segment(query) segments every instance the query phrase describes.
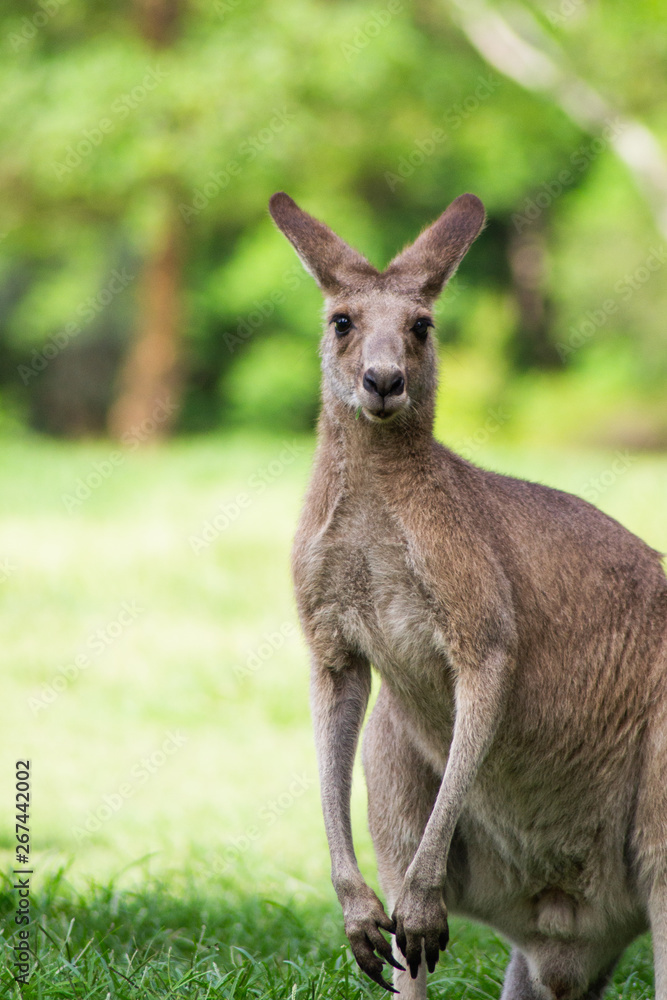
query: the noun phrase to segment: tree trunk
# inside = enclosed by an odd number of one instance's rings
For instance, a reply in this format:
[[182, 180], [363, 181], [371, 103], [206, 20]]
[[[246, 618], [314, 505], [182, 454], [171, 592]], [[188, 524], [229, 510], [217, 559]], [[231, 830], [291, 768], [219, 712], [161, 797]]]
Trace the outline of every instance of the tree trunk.
[[174, 207], [170, 206], [163, 231], [155, 247], [146, 259], [140, 281], [139, 323], [137, 331], [122, 370], [118, 396], [110, 411], [108, 423], [109, 434], [116, 438], [142, 442], [167, 435], [172, 426], [179, 407], [182, 383], [179, 361], [183, 317], [182, 296], [182, 235], [180, 221]]
[[509, 232], [507, 253], [512, 280], [512, 286], [519, 319], [515, 347], [515, 362], [522, 367], [536, 366], [544, 368], [558, 366], [560, 362], [558, 354], [549, 337], [549, 305], [544, 291], [547, 286], [547, 245], [543, 232], [534, 226], [519, 233]]
[[[120, 375], [118, 395], [109, 412], [108, 429], [111, 436], [121, 439], [143, 442], [167, 435], [179, 410], [182, 385], [180, 362], [183, 317], [182, 296], [183, 233], [173, 194], [166, 188], [167, 207], [162, 231], [146, 258], [141, 279], [138, 326]], [[173, 43], [178, 34], [183, 0], [133, 0], [140, 34], [149, 45], [158, 50]]]
[[[551, 38], [551, 54], [539, 47], [537, 41], [543, 33], [533, 16], [530, 25], [533, 42], [518, 34], [500, 12], [484, 0], [449, 0], [449, 6], [466, 38], [485, 61], [529, 91], [547, 94], [564, 113], [582, 129], [594, 135], [614, 121], [618, 127], [609, 139], [610, 147], [625, 164], [652, 212], [656, 227], [663, 237], [667, 240], [667, 159], [656, 137], [646, 125], [621, 113], [589, 84], [570, 70], [564, 58], [560, 60]], [[525, 5], [520, 9], [524, 18], [529, 15]]]

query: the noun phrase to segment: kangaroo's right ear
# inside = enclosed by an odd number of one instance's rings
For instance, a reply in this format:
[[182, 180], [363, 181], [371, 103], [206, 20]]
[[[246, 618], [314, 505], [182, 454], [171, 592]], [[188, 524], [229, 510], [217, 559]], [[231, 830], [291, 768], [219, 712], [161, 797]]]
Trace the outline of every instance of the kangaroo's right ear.
[[311, 273], [325, 293], [333, 293], [342, 288], [352, 289], [362, 284], [370, 276], [378, 273], [364, 257], [346, 243], [325, 225], [306, 213], [284, 191], [272, 195], [269, 204], [269, 209], [275, 223], [293, 245], [306, 270]]

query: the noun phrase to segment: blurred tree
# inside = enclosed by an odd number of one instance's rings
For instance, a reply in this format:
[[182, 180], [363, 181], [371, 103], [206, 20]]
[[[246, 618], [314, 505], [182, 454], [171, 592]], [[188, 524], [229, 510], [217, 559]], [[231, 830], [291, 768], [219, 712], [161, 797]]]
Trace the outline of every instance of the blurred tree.
[[[138, 431], [148, 438], [170, 431], [180, 401], [181, 387], [180, 370], [184, 321], [183, 312], [183, 225], [177, 209], [174, 184], [161, 183], [162, 218], [154, 245], [147, 247], [142, 276], [138, 326], [119, 379], [119, 394], [109, 413], [109, 432], [119, 440]], [[135, 0], [142, 37], [159, 53], [174, 42], [179, 31], [182, 13], [182, 0]]]
[[[115, 435], [145, 423], [148, 435], [167, 431], [171, 417], [149, 419], [165, 393], [184, 430], [254, 419], [268, 427], [308, 425], [316, 409], [315, 291], [269, 223], [265, 205], [273, 190], [286, 189], [381, 265], [462, 190], [475, 190], [486, 202], [491, 222], [442, 305], [445, 391], [458, 379], [480, 414], [503, 398], [520, 399], [528, 372], [546, 372], [560, 383], [585, 368], [603, 345], [630, 344], [638, 359], [625, 383], [637, 406], [660, 411], [667, 364], [664, 321], [666, 294], [654, 211], [634, 188], [631, 162], [650, 133], [654, 155], [666, 136], [664, 11], [648, 0], [632, 6], [549, 0], [477, 7], [477, 28], [456, 3], [384, 1], [373, 9], [361, 1], [287, 0], [279, 6], [264, 0], [125, 0], [116, 4], [78, 0], [42, 0], [30, 6], [7, 0], [0, 14], [0, 134], [4, 151], [0, 174], [6, 197], [0, 208], [0, 397], [6, 410], [59, 433], [95, 432], [104, 416]], [[531, 87], [491, 54], [510, 30], [520, 39], [538, 67], [550, 62], [559, 66], [559, 87]], [[570, 77], [599, 92], [605, 111], [593, 121], [571, 112], [582, 90], [567, 90]], [[91, 403], [80, 382], [103, 380]], [[56, 397], [69, 403], [49, 425]], [[272, 385], [280, 387], [277, 399], [265, 402]]]

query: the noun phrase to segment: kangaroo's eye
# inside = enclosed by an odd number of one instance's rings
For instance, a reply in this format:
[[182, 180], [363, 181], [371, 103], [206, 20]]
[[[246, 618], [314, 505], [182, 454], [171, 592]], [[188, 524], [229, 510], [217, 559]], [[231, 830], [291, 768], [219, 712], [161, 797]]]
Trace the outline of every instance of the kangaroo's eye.
[[426, 338], [428, 333], [428, 329], [434, 325], [430, 318], [426, 317], [421, 317], [413, 324], [412, 330], [420, 341], [424, 341]]
[[335, 314], [331, 321], [334, 325], [335, 331], [337, 335], [342, 337], [348, 333], [352, 326], [350, 318], [345, 314]]

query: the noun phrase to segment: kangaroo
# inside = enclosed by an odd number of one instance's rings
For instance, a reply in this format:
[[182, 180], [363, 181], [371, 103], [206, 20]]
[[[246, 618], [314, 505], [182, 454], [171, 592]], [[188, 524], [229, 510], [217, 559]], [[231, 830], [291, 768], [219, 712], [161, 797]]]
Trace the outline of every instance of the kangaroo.
[[[657, 999], [667, 1000], [667, 580], [658, 553], [595, 507], [573, 495], [480, 469], [434, 440], [432, 430], [437, 373], [431, 306], [485, 223], [482, 202], [464, 193], [382, 272], [280, 192], [270, 200], [270, 213], [324, 293], [326, 313], [322, 343], [322, 404], [315, 465], [293, 548], [293, 574], [299, 614], [311, 654], [311, 700], [333, 884], [342, 907], [346, 933], [358, 965], [375, 982], [409, 1000], [426, 1000], [426, 970], [432, 972], [448, 940], [447, 910], [489, 924], [513, 945], [501, 1000], [594, 1000], [601, 995], [624, 948], [640, 933], [652, 929]], [[388, 912], [363, 879], [354, 852], [349, 805], [352, 769], [371, 686], [371, 664], [381, 677], [380, 692], [366, 727], [362, 754], [368, 793], [369, 823]], [[383, 978], [384, 961], [393, 967], [393, 988]]]

